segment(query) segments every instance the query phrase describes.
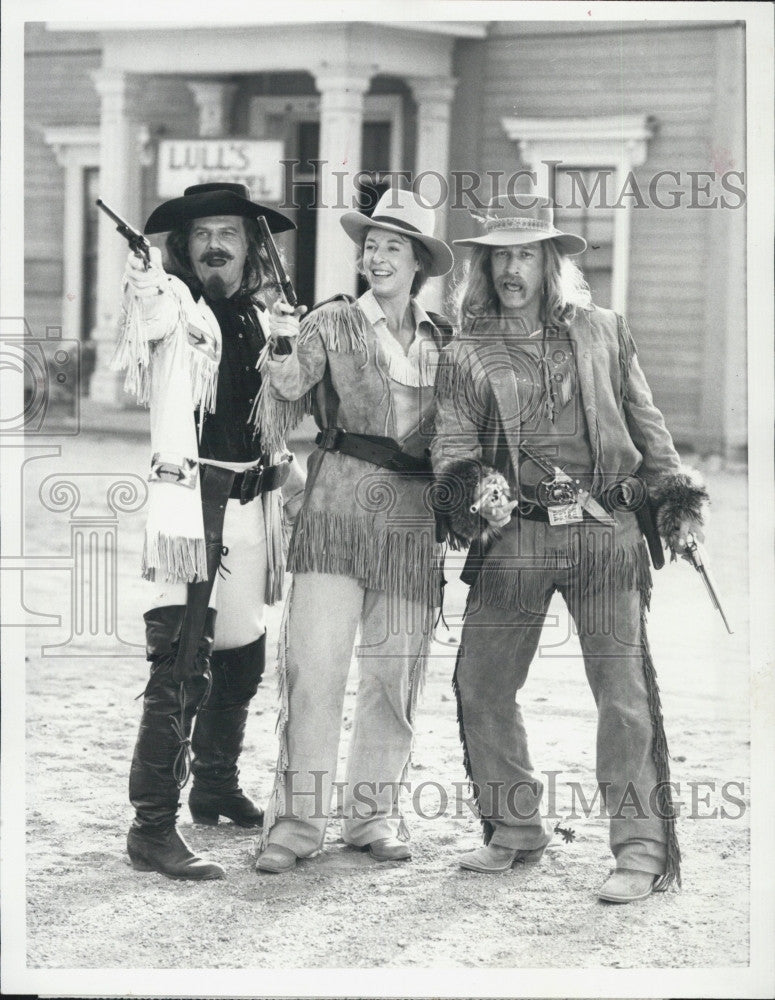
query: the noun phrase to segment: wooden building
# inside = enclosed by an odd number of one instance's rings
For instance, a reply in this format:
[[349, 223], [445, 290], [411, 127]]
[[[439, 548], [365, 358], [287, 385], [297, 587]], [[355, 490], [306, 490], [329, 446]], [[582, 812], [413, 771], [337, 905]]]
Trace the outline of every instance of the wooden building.
[[[98, 193], [137, 226], [164, 197], [171, 171], [185, 162], [194, 171], [202, 149], [204, 177], [230, 176], [229, 150], [237, 142], [286, 162], [281, 174], [251, 175], [299, 223], [299, 232], [282, 240], [303, 302], [357, 288], [351, 246], [337, 224], [341, 207], [374, 191], [374, 171], [406, 171], [421, 193], [439, 205], [443, 233], [452, 240], [475, 231], [467, 206], [494, 193], [530, 185], [555, 195], [558, 223], [587, 235], [591, 248], [581, 261], [599, 304], [627, 312], [654, 394], [680, 444], [706, 452], [739, 456], [746, 445], [745, 176], [744, 24], [729, 22], [469, 22], [222, 25], [174, 30], [147, 26], [27, 24], [25, 67], [25, 135], [26, 319], [34, 331], [62, 324], [65, 336], [79, 338], [94, 369], [83, 385], [90, 399], [109, 406], [124, 406], [117, 378], [108, 368], [116, 327], [119, 281], [126, 247], [93, 205]], [[429, 288], [429, 303], [438, 304], [450, 287]]]

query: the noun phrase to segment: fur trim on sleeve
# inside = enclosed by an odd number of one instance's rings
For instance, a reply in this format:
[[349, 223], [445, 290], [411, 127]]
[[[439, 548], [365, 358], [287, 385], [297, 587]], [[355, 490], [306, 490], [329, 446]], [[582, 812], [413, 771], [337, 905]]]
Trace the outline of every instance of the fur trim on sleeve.
[[692, 519], [700, 525], [704, 524], [709, 503], [709, 496], [704, 482], [701, 476], [696, 470], [684, 468], [677, 472], [664, 475], [658, 479], [651, 489], [651, 499], [654, 510], [657, 530], [666, 541], [677, 532], [683, 519]]
[[434, 493], [434, 503], [440, 535], [448, 542], [452, 549], [466, 548], [473, 538], [480, 534], [486, 525], [478, 514], [470, 511], [480, 481], [489, 474], [495, 474], [496, 470], [489, 468], [474, 460], [462, 459], [450, 463], [436, 478]]

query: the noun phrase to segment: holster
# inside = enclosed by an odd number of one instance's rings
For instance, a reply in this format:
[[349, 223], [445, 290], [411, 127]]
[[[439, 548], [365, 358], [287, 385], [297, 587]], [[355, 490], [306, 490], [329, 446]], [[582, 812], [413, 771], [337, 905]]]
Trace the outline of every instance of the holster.
[[642, 504], [636, 509], [637, 521], [647, 543], [653, 567], [657, 571], [665, 566], [664, 550], [661, 539], [657, 530], [650, 500], [647, 495]]
[[497, 536], [493, 533], [489, 533], [488, 537], [484, 540], [478, 536], [472, 540], [468, 552], [464, 566], [460, 576], [461, 581], [470, 587], [475, 584], [481, 572], [488, 554]]
[[186, 603], [176, 658], [173, 668], [173, 678], [177, 681], [182, 681], [200, 673], [197, 657], [210, 599], [222, 553], [223, 528], [226, 508], [235, 475], [233, 471], [215, 466], [205, 465], [200, 467], [200, 486], [207, 565], [207, 580], [188, 584]]
[[230, 492], [230, 498], [239, 499], [241, 504], [247, 504], [262, 494], [280, 489], [288, 479], [293, 456], [289, 455], [286, 459], [275, 465], [260, 464], [235, 475], [233, 481]]

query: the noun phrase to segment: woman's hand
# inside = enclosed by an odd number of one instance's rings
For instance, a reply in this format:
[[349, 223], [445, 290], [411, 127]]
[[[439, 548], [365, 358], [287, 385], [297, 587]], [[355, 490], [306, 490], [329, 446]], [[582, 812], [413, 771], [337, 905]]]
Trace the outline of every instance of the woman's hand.
[[276, 341], [280, 338], [286, 338], [292, 340], [299, 335], [299, 320], [307, 311], [307, 306], [292, 307], [280, 299], [277, 299], [269, 310], [268, 317], [271, 336], [272, 341]]

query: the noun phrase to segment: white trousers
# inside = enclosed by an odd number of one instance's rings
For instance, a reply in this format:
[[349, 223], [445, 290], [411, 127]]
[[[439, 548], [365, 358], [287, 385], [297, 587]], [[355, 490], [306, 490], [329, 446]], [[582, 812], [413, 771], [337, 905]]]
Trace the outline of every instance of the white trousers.
[[[260, 497], [243, 506], [238, 499], [227, 500], [223, 532], [223, 553], [210, 600], [210, 606], [217, 609], [214, 650], [239, 648], [255, 641], [265, 632], [264, 609], [267, 563], [266, 537], [262, 504]], [[186, 583], [167, 583], [160, 581], [146, 583], [146, 605], [149, 609], [172, 605], [186, 605]]]

